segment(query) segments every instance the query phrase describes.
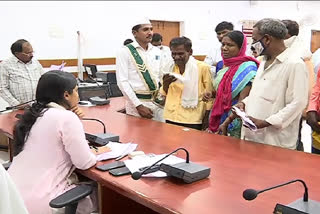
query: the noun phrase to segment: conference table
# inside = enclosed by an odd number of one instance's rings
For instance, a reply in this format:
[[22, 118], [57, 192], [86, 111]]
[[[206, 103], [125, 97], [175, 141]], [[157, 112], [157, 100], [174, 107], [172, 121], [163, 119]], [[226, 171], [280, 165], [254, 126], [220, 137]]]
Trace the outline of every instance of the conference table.
[[[106, 125], [107, 131], [120, 135], [120, 142], [133, 142], [138, 144], [137, 150], [157, 154], [169, 153], [179, 147], [183, 147], [189, 151], [191, 161], [211, 168], [211, 173], [208, 178], [189, 184], [184, 183], [177, 179], [169, 177], [165, 178], [147, 178], [143, 177], [139, 180], [133, 180], [130, 175], [115, 177], [106, 172], [97, 171], [94, 167], [78, 172], [87, 177], [98, 182], [101, 213], [173, 213], [200, 214], [225, 213], [232, 214], [237, 213], [254, 214], [272, 213], [276, 204], [288, 204], [303, 196], [304, 188], [300, 183], [295, 183], [260, 194], [254, 201], [246, 201], [241, 195], [246, 188], [262, 189], [296, 179], [301, 179], [305, 181], [309, 190], [309, 198], [320, 202], [320, 171], [318, 167], [320, 163], [320, 156], [276, 147], [209, 133], [154, 121], [126, 115], [118, 111], [124, 108], [124, 97], [112, 98], [110, 104], [105, 106], [81, 107], [87, 118], [94, 118], [102, 120]], [[13, 125], [16, 120], [15, 116], [19, 111], [0, 115], [0, 131], [11, 138]], [[85, 131], [89, 133], [102, 133], [102, 125], [94, 121], [83, 121]], [[176, 154], [183, 159], [186, 154], [182, 151]], [[110, 161], [98, 162], [97, 165], [112, 162]]]

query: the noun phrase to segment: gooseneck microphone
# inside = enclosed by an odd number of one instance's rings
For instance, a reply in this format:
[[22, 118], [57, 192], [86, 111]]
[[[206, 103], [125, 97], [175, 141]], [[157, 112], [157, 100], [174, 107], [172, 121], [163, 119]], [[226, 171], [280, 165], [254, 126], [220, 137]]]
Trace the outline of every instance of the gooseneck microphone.
[[27, 104], [36, 101], [34, 100], [36, 99], [32, 100], [22, 103], [19, 104], [14, 106], [10, 106], [6, 107], [6, 109], [5, 110], [1, 110], [0, 113], [10, 110], [12, 110], [20, 107]]
[[102, 86], [97, 82], [99, 81], [97, 81], [90, 75], [88, 75], [88, 78], [92, 80], [98, 87], [102, 88]]
[[259, 191], [254, 189], [246, 189], [243, 193], [243, 198], [247, 200], [251, 200], [255, 199], [258, 195], [259, 194], [264, 192], [267, 191], [283, 186], [296, 182], [301, 182], [303, 185], [305, 190], [303, 198], [303, 201], [307, 202], [308, 200], [308, 189], [304, 181], [300, 179], [295, 179], [297, 180], [294, 180], [278, 185], [268, 188]]
[[175, 150], [159, 160], [154, 163], [142, 171], [138, 171], [134, 172], [131, 176], [134, 180], [136, 180], [140, 179], [143, 174], [148, 170], [154, 166], [158, 163], [165, 159], [174, 153], [180, 150], [184, 150], [186, 153], [186, 163], [189, 163], [189, 153], [186, 149], [182, 148], [179, 148]]
[[103, 133], [106, 133], [106, 126], [105, 125], [101, 120], [93, 118], [82, 118], [82, 120], [85, 120], [96, 121], [102, 124], [103, 126]]
[[93, 118], [82, 118], [82, 120], [96, 121], [102, 124], [103, 126], [103, 133], [96, 134], [92, 134], [86, 133], [85, 134], [86, 139], [91, 143], [97, 144], [98, 146], [102, 146], [106, 145], [109, 141], [118, 142], [119, 142], [120, 139], [119, 136], [111, 133], [107, 133], [105, 124], [101, 120]]

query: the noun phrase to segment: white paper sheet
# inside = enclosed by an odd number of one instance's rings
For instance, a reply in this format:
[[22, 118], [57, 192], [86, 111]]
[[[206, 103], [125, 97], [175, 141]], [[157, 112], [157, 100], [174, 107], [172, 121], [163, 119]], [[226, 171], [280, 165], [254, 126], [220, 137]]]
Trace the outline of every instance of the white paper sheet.
[[102, 153], [104, 154], [97, 155], [97, 161], [99, 161], [111, 159], [119, 157], [123, 155], [126, 155], [132, 152], [137, 148], [137, 144], [131, 143], [123, 143], [113, 142], [109, 142], [106, 146], [110, 148], [111, 150], [110, 152]]
[[247, 114], [238, 108], [234, 106], [233, 105], [232, 110], [242, 119], [243, 125], [244, 126], [248, 128], [253, 131], [257, 131], [257, 127], [256, 126], [248, 116]]
[[182, 83], [184, 83], [185, 79], [185, 77], [179, 74], [175, 73], [169, 73], [169, 75], [173, 76], [179, 81]]
[[[155, 155], [153, 154], [145, 154], [147, 155], [142, 155], [134, 157], [133, 159], [124, 161], [126, 167], [131, 171], [129, 172], [133, 173], [140, 170], [138, 169], [145, 167], [150, 166], [168, 154]], [[180, 158], [173, 155], [171, 155], [162, 161], [158, 163], [160, 165], [161, 163], [170, 164], [170, 165], [179, 163], [187, 161], [184, 159]], [[167, 175], [166, 173], [161, 171], [156, 171], [158, 172], [155, 172], [143, 175], [143, 177], [166, 177]]]
[[64, 68], [66, 64], [65, 62], [61, 62], [63, 63], [60, 65], [52, 65], [50, 66], [50, 70], [59, 70], [63, 71]]

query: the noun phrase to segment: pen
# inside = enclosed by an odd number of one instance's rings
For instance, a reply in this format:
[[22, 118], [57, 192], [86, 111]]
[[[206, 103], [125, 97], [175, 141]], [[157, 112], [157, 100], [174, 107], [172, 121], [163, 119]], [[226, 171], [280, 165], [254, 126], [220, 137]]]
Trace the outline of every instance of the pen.
[[124, 154], [126, 155], [122, 155], [115, 159], [117, 161], [123, 158], [129, 154]]
[[90, 146], [90, 148], [96, 150], [94, 151], [98, 152], [98, 148], [95, 146]]

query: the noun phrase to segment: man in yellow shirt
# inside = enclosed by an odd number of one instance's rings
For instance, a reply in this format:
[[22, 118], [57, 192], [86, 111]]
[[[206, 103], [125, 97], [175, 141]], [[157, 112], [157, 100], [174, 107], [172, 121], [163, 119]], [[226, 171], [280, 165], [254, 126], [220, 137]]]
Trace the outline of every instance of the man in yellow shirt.
[[166, 73], [163, 78], [163, 85], [160, 90], [160, 93], [166, 97], [164, 109], [164, 117], [167, 123], [183, 126], [200, 130], [206, 127], [208, 116], [212, 106], [212, 101], [206, 102], [202, 101], [203, 94], [213, 90], [212, 79], [209, 66], [205, 63], [197, 60], [192, 57], [192, 44], [191, 40], [185, 37], [178, 37], [171, 40], [169, 45], [172, 53], [173, 62], [164, 73]]

